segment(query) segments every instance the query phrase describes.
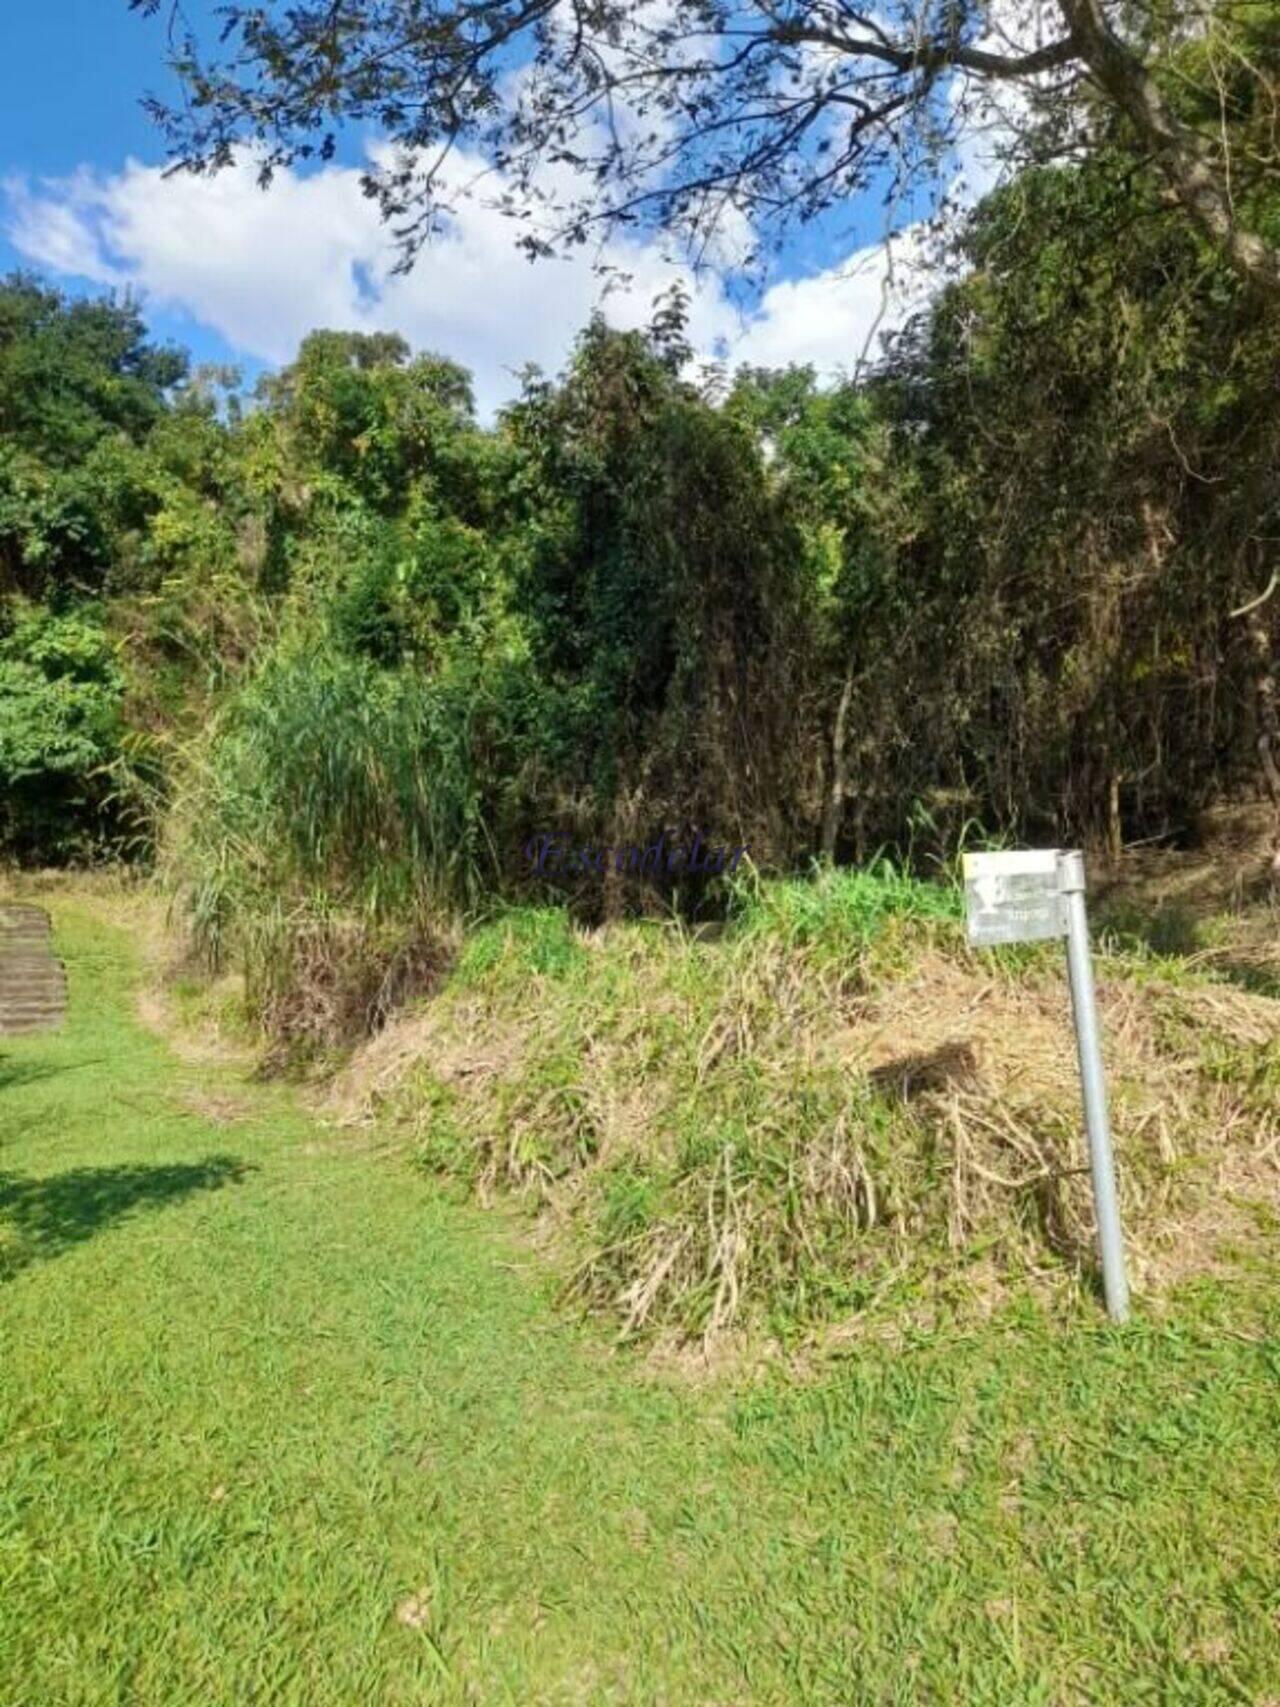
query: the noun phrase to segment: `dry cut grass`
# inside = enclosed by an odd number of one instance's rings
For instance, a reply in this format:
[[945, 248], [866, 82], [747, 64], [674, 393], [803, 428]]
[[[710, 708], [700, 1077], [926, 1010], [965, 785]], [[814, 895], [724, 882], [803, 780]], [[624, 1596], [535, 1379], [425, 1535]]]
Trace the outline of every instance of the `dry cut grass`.
[[[485, 1197], [514, 1191], [547, 1216], [572, 1248], [570, 1292], [615, 1316], [622, 1336], [658, 1333], [708, 1343], [734, 1329], [868, 1320], [883, 1306], [922, 1312], [990, 1304], [1029, 1284], [1069, 1302], [1093, 1285], [1093, 1219], [1064, 969], [1056, 946], [977, 956], [966, 948], [949, 906], [915, 905], [908, 894], [853, 929], [839, 877], [827, 880], [827, 906], [765, 894], [719, 942], [692, 941], [674, 929], [636, 924], [579, 934], [559, 914], [516, 914], [474, 936], [442, 992], [366, 1045], [333, 1086], [332, 1109], [346, 1123], [393, 1119], [412, 1132], [425, 1164]], [[1122, 1197], [1136, 1285], [1149, 1295], [1223, 1261], [1280, 1210], [1280, 1003], [1173, 962], [1116, 953], [1100, 961], [1100, 988]]]

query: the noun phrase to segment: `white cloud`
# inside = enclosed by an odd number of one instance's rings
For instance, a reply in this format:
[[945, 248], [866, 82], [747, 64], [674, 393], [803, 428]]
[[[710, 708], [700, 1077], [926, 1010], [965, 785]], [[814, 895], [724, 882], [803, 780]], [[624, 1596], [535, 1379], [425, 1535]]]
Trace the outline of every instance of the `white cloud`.
[[28, 259], [54, 272], [77, 275], [111, 288], [128, 282], [126, 277], [107, 261], [80, 212], [80, 204], [92, 190], [92, 177], [85, 172], [51, 187], [57, 194], [35, 195], [24, 178], [10, 177], [2, 185], [10, 216], [6, 231], [15, 247]]
[[732, 355], [738, 360], [775, 368], [796, 360], [811, 363], [823, 376], [854, 368], [868, 353], [868, 340], [901, 324], [906, 315], [928, 299], [931, 277], [920, 230], [910, 227], [896, 235], [890, 244], [861, 249], [837, 266], [810, 276], [778, 282], [764, 292], [759, 311], [740, 334]]
[[[426, 247], [409, 276], [394, 274], [395, 248], [354, 168], [333, 166], [305, 175], [284, 171], [264, 194], [247, 162], [211, 178], [176, 175], [131, 160], [117, 173], [80, 172], [68, 179], [6, 182], [9, 239], [25, 258], [54, 272], [115, 286], [130, 284], [157, 306], [183, 309], [238, 351], [276, 365], [291, 358], [302, 335], [316, 327], [400, 330], [416, 348], [438, 350], [471, 368], [485, 413], [515, 393], [514, 372], [531, 360], [555, 372], [575, 335], [597, 304], [619, 326], [643, 323], [656, 296], [680, 277], [692, 294], [690, 334], [700, 354], [769, 365], [810, 361], [824, 375], [854, 366], [878, 317], [881, 331], [902, 319], [903, 293], [882, 311], [886, 256], [879, 246], [856, 252], [842, 265], [770, 286], [753, 312], [741, 313], [730, 300], [722, 276], [709, 269], [696, 274], [665, 259], [657, 244], [611, 239], [598, 257], [629, 274], [631, 283], [606, 295], [589, 256], [531, 264], [515, 249], [512, 222], [481, 199], [460, 200], [449, 231]], [[896, 271], [918, 296], [926, 273], [919, 244], [907, 232], [897, 240]], [[459, 169], [475, 173], [480, 162], [463, 160]]]

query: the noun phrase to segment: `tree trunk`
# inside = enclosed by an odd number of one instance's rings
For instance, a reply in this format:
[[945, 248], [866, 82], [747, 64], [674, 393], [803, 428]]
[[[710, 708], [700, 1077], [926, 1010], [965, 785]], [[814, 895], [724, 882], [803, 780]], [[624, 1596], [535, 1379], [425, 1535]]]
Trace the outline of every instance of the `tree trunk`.
[[1280, 713], [1272, 638], [1266, 608], [1271, 593], [1275, 591], [1277, 582], [1274, 576], [1267, 594], [1235, 614], [1245, 616], [1251, 656], [1257, 733], [1256, 743], [1263, 784], [1271, 805], [1273, 818], [1270, 874], [1273, 885], [1280, 886]]
[[1060, 8], [1072, 34], [1080, 57], [1103, 92], [1125, 114], [1149, 149], [1173, 196], [1203, 233], [1219, 248], [1238, 275], [1275, 300], [1280, 300], [1280, 254], [1260, 237], [1239, 227], [1229, 193], [1219, 169], [1198, 135], [1173, 114], [1148, 66], [1113, 32], [1099, 0], [1059, 0]]
[[1123, 852], [1123, 830], [1120, 800], [1120, 790], [1125, 778], [1121, 773], [1114, 772], [1110, 775], [1108, 793], [1107, 854], [1112, 871], [1119, 868]]
[[835, 718], [832, 739], [832, 776], [824, 813], [821, 847], [822, 858], [827, 864], [833, 863], [842, 820], [848, 782], [848, 767], [846, 749], [846, 726], [853, 688], [853, 666], [851, 661], [844, 679]]

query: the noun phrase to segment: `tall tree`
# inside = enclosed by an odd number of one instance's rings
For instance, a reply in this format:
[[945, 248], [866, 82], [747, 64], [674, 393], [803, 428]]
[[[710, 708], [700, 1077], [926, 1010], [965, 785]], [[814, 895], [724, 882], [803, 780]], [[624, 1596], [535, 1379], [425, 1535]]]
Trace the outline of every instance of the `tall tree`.
[[14, 273], [0, 281], [0, 435], [58, 467], [74, 466], [107, 435], [121, 434], [138, 443], [165, 411], [167, 396], [187, 375], [188, 360], [184, 351], [150, 342], [139, 305], [129, 297], [74, 300], [29, 274]]
[[[894, 0], [872, 7], [850, 0], [348, 0], [227, 0], [219, 56], [208, 60], [190, 33], [172, 32], [173, 58], [188, 95], [180, 109], [151, 103], [181, 164], [204, 171], [227, 165], [239, 144], [256, 146], [264, 181], [281, 165], [333, 154], [337, 127], [346, 120], [376, 126], [393, 146], [367, 171], [366, 186], [398, 233], [406, 261], [445, 217], [459, 183], [459, 152], [474, 148], [460, 175], [474, 182], [496, 167], [497, 200], [528, 223], [523, 240], [532, 253], [585, 238], [592, 227], [654, 222], [704, 246], [749, 227], [759, 239], [792, 218], [808, 219], [866, 187], [937, 182], [951, 147], [991, 120], [995, 90], [1015, 90], [1000, 119], [1062, 153], [1079, 143], [1082, 121], [1120, 130], [1161, 176], [1169, 197], [1244, 277], [1280, 296], [1280, 256], [1255, 192], [1277, 182], [1277, 8], [1264, 0]], [[169, 0], [129, 0], [133, 8], [155, 13]]]

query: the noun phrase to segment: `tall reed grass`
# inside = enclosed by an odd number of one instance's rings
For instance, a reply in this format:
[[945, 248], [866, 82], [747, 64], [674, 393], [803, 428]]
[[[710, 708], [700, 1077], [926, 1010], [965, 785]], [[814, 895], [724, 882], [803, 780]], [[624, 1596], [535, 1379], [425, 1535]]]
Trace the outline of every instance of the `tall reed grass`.
[[369, 959], [385, 961], [472, 903], [481, 890], [488, 855], [470, 749], [471, 697], [463, 680], [387, 670], [315, 642], [282, 647], [269, 657], [186, 752], [164, 852], [165, 869], [180, 898], [197, 952], [214, 967], [232, 954], [244, 965], [251, 998], [260, 1006], [326, 964], [332, 976], [363, 986], [369, 982]]

